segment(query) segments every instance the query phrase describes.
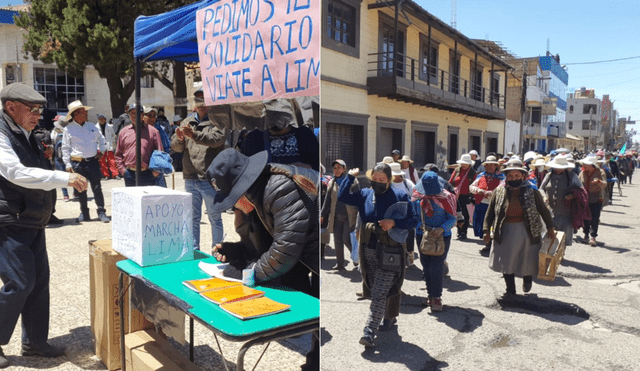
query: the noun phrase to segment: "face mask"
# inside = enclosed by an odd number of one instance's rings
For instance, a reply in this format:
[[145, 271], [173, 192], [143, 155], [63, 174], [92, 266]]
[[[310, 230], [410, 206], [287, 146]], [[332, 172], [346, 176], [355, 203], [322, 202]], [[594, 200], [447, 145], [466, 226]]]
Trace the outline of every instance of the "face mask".
[[511, 187], [515, 187], [513, 188], [519, 187], [522, 183], [524, 181], [520, 180], [511, 180], [513, 181], [508, 181], [507, 184]]
[[544, 170], [544, 166], [537, 166], [537, 170], [538, 172], [542, 172]]
[[387, 191], [388, 187], [388, 184], [379, 182], [371, 181], [371, 188], [374, 190], [375, 194], [382, 194]]

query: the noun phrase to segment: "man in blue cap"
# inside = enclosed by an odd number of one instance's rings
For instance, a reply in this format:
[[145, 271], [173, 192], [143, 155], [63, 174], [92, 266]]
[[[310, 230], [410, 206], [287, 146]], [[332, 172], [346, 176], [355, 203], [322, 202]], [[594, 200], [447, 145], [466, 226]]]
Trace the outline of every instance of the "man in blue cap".
[[[44, 106], [48, 101], [33, 89], [21, 83], [13, 83], [0, 90], [2, 106], [0, 114], [0, 278], [4, 285], [0, 289], [0, 346], [8, 344], [19, 317], [22, 316], [22, 356], [58, 357], [64, 354], [64, 348], [53, 346], [48, 343], [50, 295], [49, 288], [49, 266], [46, 248], [45, 227], [51, 214], [55, 188], [71, 186], [82, 192], [86, 191], [87, 179], [77, 173], [47, 170], [42, 144], [37, 142], [32, 132], [37, 125]], [[0, 368], [8, 367], [10, 363], [0, 347]]]

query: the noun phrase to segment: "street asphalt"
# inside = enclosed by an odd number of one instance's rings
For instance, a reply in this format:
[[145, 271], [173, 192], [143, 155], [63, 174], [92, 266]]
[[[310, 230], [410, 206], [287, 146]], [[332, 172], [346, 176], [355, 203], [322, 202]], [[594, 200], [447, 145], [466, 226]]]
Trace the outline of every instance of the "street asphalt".
[[[61, 225], [50, 225], [46, 231], [47, 246], [51, 272], [51, 309], [49, 338], [51, 344], [67, 348], [64, 356], [58, 358], [20, 357], [21, 335], [21, 325], [20, 320], [8, 345], [1, 347], [12, 364], [7, 370], [105, 370], [106, 368], [91, 350], [89, 268], [89, 240], [111, 239], [111, 223], [103, 223], [97, 220], [96, 205], [89, 190], [89, 205], [92, 221], [78, 224], [74, 221], [80, 213], [80, 207], [77, 201], [64, 202], [62, 194], [58, 189], [55, 215], [65, 222]], [[311, 346], [311, 335], [307, 334], [297, 338], [271, 343], [259, 363], [257, 370], [299, 370], [301, 365], [305, 363], [305, 355]], [[225, 370], [213, 333], [195, 321], [195, 364], [206, 370]], [[231, 342], [218, 337], [223, 354], [231, 369], [235, 369], [237, 355], [242, 343]], [[201, 232], [201, 245], [204, 252], [211, 253], [211, 228], [203, 205]], [[111, 188], [124, 187], [124, 180], [110, 180], [101, 182], [108, 216], [111, 216]], [[233, 227], [233, 215], [222, 213], [226, 241], [238, 241], [239, 237]], [[258, 345], [249, 349], [245, 357], [245, 368], [251, 369], [262, 353], [264, 346]], [[184, 191], [183, 173], [175, 173], [175, 189]], [[188, 355], [188, 347], [172, 342], [184, 355]], [[174, 188], [174, 182], [171, 175], [166, 177], [168, 188]], [[186, 336], [188, 340], [188, 322], [186, 322]]]
[[322, 370], [549, 370], [640, 370], [640, 221], [640, 185], [622, 185], [623, 196], [614, 195], [613, 205], [604, 207], [596, 248], [577, 241], [566, 248], [565, 257], [553, 282], [536, 279], [530, 293], [523, 296], [521, 279], [516, 279], [518, 297], [508, 301], [500, 299], [506, 288], [501, 275], [488, 268], [488, 258], [478, 254], [482, 244], [475, 236], [463, 242], [453, 238], [448, 258], [450, 272], [444, 281], [443, 312], [433, 314], [420, 304], [427, 295], [419, 261], [407, 270], [398, 325], [378, 335], [375, 348], [366, 349], [358, 343], [368, 314], [370, 301], [357, 299], [356, 293], [362, 291], [361, 276], [351, 262], [345, 271], [330, 270], [335, 262], [334, 248], [327, 248], [321, 274], [321, 338]]

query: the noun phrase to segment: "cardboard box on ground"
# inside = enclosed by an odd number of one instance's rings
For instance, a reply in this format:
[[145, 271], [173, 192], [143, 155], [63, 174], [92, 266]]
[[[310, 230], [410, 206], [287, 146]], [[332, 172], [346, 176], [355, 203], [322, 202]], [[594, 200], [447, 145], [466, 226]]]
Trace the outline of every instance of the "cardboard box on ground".
[[[119, 272], [115, 263], [126, 258], [111, 249], [111, 240], [100, 240], [98, 241], [90, 241], [89, 245], [90, 259], [90, 294], [92, 346], [95, 353], [102, 361], [109, 370], [121, 369], [120, 328], [118, 297], [118, 284]], [[153, 324], [147, 320], [139, 311], [129, 306], [130, 298], [126, 296], [124, 301], [125, 325], [125, 333], [154, 328]], [[124, 283], [125, 288], [128, 284], [127, 277]]]
[[112, 188], [112, 231], [113, 249], [143, 267], [189, 260], [194, 259], [192, 217], [192, 193], [177, 191], [155, 186]]
[[155, 332], [146, 330], [134, 332], [125, 336], [125, 357], [127, 370], [155, 371], [164, 370], [175, 370], [192, 371], [201, 370], [198, 366], [191, 362], [167, 341]]

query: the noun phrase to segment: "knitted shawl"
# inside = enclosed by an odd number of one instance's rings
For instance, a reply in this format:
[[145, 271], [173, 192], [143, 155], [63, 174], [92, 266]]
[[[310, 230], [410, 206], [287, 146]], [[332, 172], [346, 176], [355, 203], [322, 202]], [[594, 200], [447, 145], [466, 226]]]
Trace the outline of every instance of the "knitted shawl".
[[[524, 197], [524, 205], [522, 205], [524, 212], [524, 217], [531, 233], [531, 237], [536, 237], [541, 235], [542, 227], [541, 219], [536, 206], [534, 193], [534, 189], [528, 186], [527, 182], [524, 182], [519, 188]], [[507, 186], [505, 187], [498, 187], [495, 191], [496, 203], [495, 210], [501, 210], [507, 194], [507, 188], [512, 188]], [[499, 218], [495, 218], [492, 227], [494, 232], [498, 226], [497, 224]]]

